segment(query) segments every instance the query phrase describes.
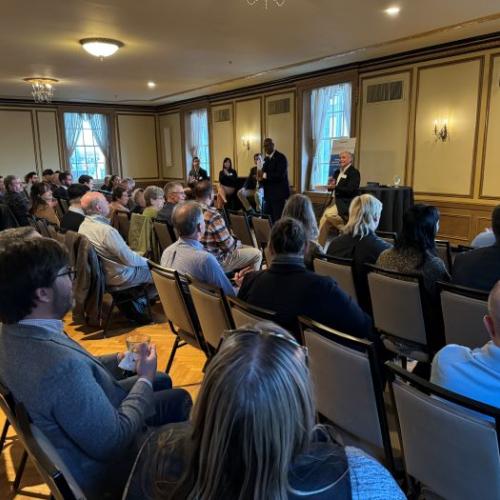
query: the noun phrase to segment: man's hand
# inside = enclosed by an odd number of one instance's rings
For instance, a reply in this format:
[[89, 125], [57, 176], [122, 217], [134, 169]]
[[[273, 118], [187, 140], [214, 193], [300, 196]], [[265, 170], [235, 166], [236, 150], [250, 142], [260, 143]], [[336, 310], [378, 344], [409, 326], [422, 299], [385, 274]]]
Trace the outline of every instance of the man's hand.
[[247, 267], [235, 273], [233, 279], [237, 286], [237, 287], [241, 287], [243, 281], [245, 276], [249, 273], [253, 271], [253, 267], [251, 266], [247, 266]]
[[153, 382], [156, 374], [157, 368], [157, 355], [156, 348], [154, 344], [149, 344], [144, 343], [139, 346], [137, 351], [138, 357], [136, 364], [136, 372], [139, 377], [144, 377]]

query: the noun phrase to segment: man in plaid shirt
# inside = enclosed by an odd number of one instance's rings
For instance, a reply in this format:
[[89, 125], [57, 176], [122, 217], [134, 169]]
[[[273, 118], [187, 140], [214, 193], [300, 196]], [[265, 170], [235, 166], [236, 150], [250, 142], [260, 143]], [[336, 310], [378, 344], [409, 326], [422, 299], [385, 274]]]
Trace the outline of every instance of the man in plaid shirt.
[[211, 183], [207, 181], [203, 181], [198, 183], [195, 189], [196, 200], [202, 205], [204, 212], [204, 217], [206, 226], [205, 233], [201, 240], [204, 247], [208, 252], [215, 256], [225, 272], [233, 271], [249, 267], [259, 271], [262, 259], [262, 254], [260, 250], [246, 245], [242, 245], [240, 241], [233, 237], [226, 225], [225, 221], [220, 212], [211, 206], [213, 202], [213, 189]]

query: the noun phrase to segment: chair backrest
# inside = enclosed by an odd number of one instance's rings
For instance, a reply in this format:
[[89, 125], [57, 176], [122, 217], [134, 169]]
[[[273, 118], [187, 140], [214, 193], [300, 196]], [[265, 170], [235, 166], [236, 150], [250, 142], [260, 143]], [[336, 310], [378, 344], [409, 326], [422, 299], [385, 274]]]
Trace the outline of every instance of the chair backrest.
[[236, 238], [240, 240], [244, 245], [255, 246], [253, 237], [251, 232], [250, 227], [247, 216], [243, 214], [239, 214], [228, 210], [231, 228]]
[[58, 500], [83, 500], [86, 498], [70, 471], [68, 470], [58, 452], [39, 428], [31, 422], [23, 404], [18, 403], [15, 408], [15, 412], [18, 425], [16, 429], [27, 452], [44, 481], [49, 487], [52, 497]]
[[260, 248], [265, 248], [269, 242], [271, 230], [272, 228], [270, 219], [267, 217], [260, 217], [252, 216], [251, 220], [255, 236], [257, 243]]
[[113, 219], [112, 224], [119, 232], [125, 241], [128, 241], [128, 237], [130, 226], [130, 214], [126, 212], [120, 211], [115, 211], [113, 215]]
[[69, 201], [63, 198], [59, 198], [58, 201], [61, 208], [64, 214], [69, 210]]
[[[424, 484], [434, 492], [444, 498], [456, 500], [468, 500], [474, 498], [485, 500], [500, 500], [500, 463], [499, 440], [500, 410], [463, 397], [438, 387], [412, 374], [393, 364], [388, 363], [391, 391], [397, 414], [406, 470], [410, 476]], [[483, 413], [488, 419], [477, 413]]]
[[424, 306], [422, 277], [418, 275], [398, 273], [390, 271], [371, 265], [367, 265], [369, 290], [375, 327], [388, 335], [426, 347], [428, 343], [426, 314]]
[[49, 226], [46, 220], [41, 218], [33, 217], [31, 218], [30, 219], [30, 225], [38, 232], [44, 237], [51, 238], [52, 236], [49, 230]]
[[232, 297], [226, 297], [229, 304], [232, 318], [235, 328], [238, 328], [246, 326], [252, 326], [261, 321], [275, 321], [276, 313], [266, 309], [251, 305], [239, 299]]
[[304, 317], [298, 317], [303, 337], [309, 353], [309, 364], [314, 386], [317, 410], [337, 427], [355, 439], [355, 443], [369, 453], [375, 452], [379, 458], [385, 458], [386, 465], [393, 467], [393, 458], [383, 397], [383, 383], [381, 373], [382, 366], [373, 343], [341, 333]]
[[386, 241], [391, 244], [394, 245], [395, 242], [397, 237], [397, 233], [388, 231], [375, 231], [378, 236]]
[[214, 350], [217, 349], [224, 331], [230, 329], [234, 328], [230, 310], [223, 291], [215, 287], [210, 286], [191, 279], [190, 278], [189, 289], [191, 296], [200, 324], [205, 340]]
[[320, 275], [329, 276], [335, 279], [341, 289], [349, 295], [353, 300], [357, 302], [357, 295], [354, 280], [352, 266], [352, 261], [351, 259], [326, 256], [322, 256], [319, 258], [315, 258], [313, 262], [315, 272]]
[[480, 347], [489, 341], [489, 336], [483, 324], [483, 318], [488, 312], [488, 293], [484, 291], [472, 289], [448, 283], [443, 283], [439, 282], [440, 296], [446, 343], [462, 345], [472, 348]]
[[61, 199], [57, 199], [57, 203], [54, 206], [54, 210], [60, 222], [63, 218], [65, 213], [60, 203]]
[[451, 272], [452, 266], [452, 258], [450, 242], [446, 240], [435, 240], [436, 248], [438, 256], [442, 259], [445, 265], [448, 272]]
[[174, 241], [167, 225], [165, 222], [161, 222], [154, 220], [153, 223], [153, 228], [160, 248], [160, 252], [163, 253], [164, 250], [174, 242]]

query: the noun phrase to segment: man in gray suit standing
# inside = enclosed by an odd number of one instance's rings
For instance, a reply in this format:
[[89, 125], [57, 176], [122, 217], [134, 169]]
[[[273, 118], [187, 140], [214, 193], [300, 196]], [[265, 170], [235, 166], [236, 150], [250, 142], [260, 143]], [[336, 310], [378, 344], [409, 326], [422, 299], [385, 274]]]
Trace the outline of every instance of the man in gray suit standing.
[[31, 418], [56, 448], [65, 464], [89, 499], [120, 496], [135, 455], [148, 425], [157, 425], [186, 420], [191, 406], [189, 394], [182, 389], [154, 391], [157, 360], [155, 347], [143, 345], [136, 366], [137, 378], [120, 381], [115, 378], [101, 360], [93, 356], [64, 333], [62, 319], [72, 304], [72, 279], [74, 272], [68, 265], [67, 253], [60, 244], [50, 239], [39, 238], [30, 240], [14, 239], [2, 246], [0, 254], [0, 320], [3, 324], [0, 331], [0, 381], [9, 388], [16, 400], [24, 404]]

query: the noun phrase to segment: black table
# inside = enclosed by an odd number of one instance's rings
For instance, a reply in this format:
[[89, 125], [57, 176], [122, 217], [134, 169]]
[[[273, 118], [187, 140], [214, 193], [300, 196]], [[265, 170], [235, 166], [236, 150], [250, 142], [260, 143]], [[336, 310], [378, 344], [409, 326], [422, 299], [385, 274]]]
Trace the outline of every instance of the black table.
[[379, 225], [378, 230], [383, 231], [389, 231], [397, 233], [402, 229], [403, 217], [404, 212], [414, 204], [413, 191], [411, 187], [397, 187], [365, 186], [360, 188], [360, 194], [371, 194], [380, 200], [383, 204], [383, 208]]

